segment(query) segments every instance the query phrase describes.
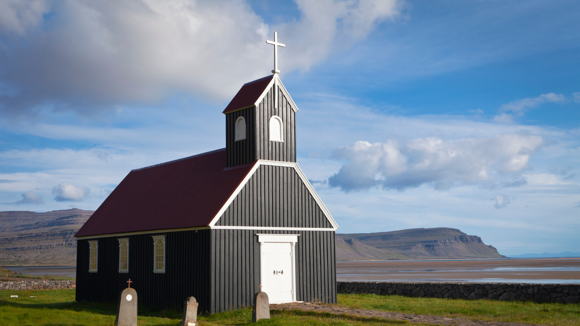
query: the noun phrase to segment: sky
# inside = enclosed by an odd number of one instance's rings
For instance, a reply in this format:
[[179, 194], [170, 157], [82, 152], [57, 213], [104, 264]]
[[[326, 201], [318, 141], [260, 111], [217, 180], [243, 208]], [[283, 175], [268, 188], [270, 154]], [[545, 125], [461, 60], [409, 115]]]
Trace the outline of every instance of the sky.
[[451, 227], [481, 238], [504, 254], [577, 252], [580, 245], [580, 17], [580, 5], [574, 1], [477, 1], [350, 0], [290, 1], [105, 0], [96, 2], [35, 0], [28, 1], [8, 0], [0, 2], [0, 211], [46, 211], [74, 208], [96, 210], [130, 170], [225, 147], [225, 119], [221, 112], [244, 83], [269, 75], [273, 67], [273, 47], [265, 43], [276, 32], [286, 47], [279, 50], [281, 78], [300, 110], [297, 114], [298, 163], [339, 225], [339, 233], [379, 232], [414, 228]]

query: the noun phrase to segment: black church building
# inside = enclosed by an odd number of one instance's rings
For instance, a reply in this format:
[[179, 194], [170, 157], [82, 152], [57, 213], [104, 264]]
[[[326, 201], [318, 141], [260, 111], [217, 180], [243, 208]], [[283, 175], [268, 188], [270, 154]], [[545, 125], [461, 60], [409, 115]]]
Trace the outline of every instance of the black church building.
[[130, 278], [139, 296], [139, 303], [149, 307], [180, 308], [188, 296], [196, 296], [201, 310], [213, 313], [253, 305], [254, 294], [261, 289], [269, 295], [271, 303], [316, 300], [329, 303], [336, 303], [335, 233], [337, 225], [296, 162], [296, 133], [295, 116], [298, 109], [275, 71], [273, 75], [245, 84], [223, 112], [226, 118], [226, 148], [131, 171], [76, 234], [78, 240], [76, 301], [116, 302]]

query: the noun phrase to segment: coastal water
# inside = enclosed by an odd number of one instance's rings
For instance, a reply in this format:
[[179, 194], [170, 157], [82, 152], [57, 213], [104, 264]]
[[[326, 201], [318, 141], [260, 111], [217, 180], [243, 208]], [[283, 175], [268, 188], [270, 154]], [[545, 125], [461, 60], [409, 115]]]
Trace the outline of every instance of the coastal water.
[[551, 284], [557, 283], [580, 284], [580, 258], [556, 258], [552, 259], [506, 259], [472, 260], [435, 260], [379, 261], [337, 262], [337, 281], [387, 281], [410, 282], [466, 282], [499, 283], [528, 283]]
[[35, 276], [46, 276], [44, 275], [67, 277], [76, 277], [76, 266], [3, 266], [3, 267], [11, 270], [18, 273]]
[[[557, 283], [580, 284], [580, 258], [541, 258], [537, 259], [500, 259], [478, 260], [417, 260], [395, 261], [369, 261], [337, 262], [337, 281], [388, 281], [411, 282], [482, 282], [505, 283], [539, 283], [544, 284]], [[37, 276], [45, 275], [75, 277], [76, 271], [76, 266], [42, 266], [38, 267], [24, 266], [4, 266], [19, 273]]]

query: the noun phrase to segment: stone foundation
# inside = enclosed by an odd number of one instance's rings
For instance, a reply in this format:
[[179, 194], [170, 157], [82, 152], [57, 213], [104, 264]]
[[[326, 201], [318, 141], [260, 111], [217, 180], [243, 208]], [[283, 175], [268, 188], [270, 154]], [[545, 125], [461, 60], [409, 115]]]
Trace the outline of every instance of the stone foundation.
[[0, 282], [0, 290], [38, 290], [61, 289], [69, 289], [76, 288], [76, 281], [62, 281], [40, 280], [27, 280], [25, 281], [8, 281]]
[[580, 299], [580, 284], [531, 284], [509, 283], [425, 283], [403, 282], [337, 282], [338, 293], [347, 294], [359, 294], [366, 293], [382, 295], [396, 295], [412, 297], [463, 299], [472, 300], [483, 299], [509, 301], [510, 300], [523, 301], [573, 303], [579, 303]]

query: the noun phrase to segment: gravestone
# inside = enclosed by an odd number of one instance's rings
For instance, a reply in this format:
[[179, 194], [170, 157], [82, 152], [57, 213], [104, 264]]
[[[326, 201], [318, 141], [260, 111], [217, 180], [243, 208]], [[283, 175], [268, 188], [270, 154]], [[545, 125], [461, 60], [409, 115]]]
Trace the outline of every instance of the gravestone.
[[133, 282], [129, 280], [128, 283], [129, 284], [128, 288], [124, 289], [121, 294], [118, 313], [115, 321], [115, 325], [120, 326], [138, 326], [137, 311], [137, 294], [134, 288], [130, 288], [130, 283]]
[[188, 298], [188, 300], [184, 302], [184, 312], [183, 319], [180, 323], [180, 326], [198, 326], [197, 319], [198, 302], [196, 300], [194, 296]]
[[252, 322], [256, 322], [261, 319], [270, 319], [269, 299], [267, 293], [259, 291], [261, 292], [256, 293], [255, 297], [253, 310], [252, 315]]

